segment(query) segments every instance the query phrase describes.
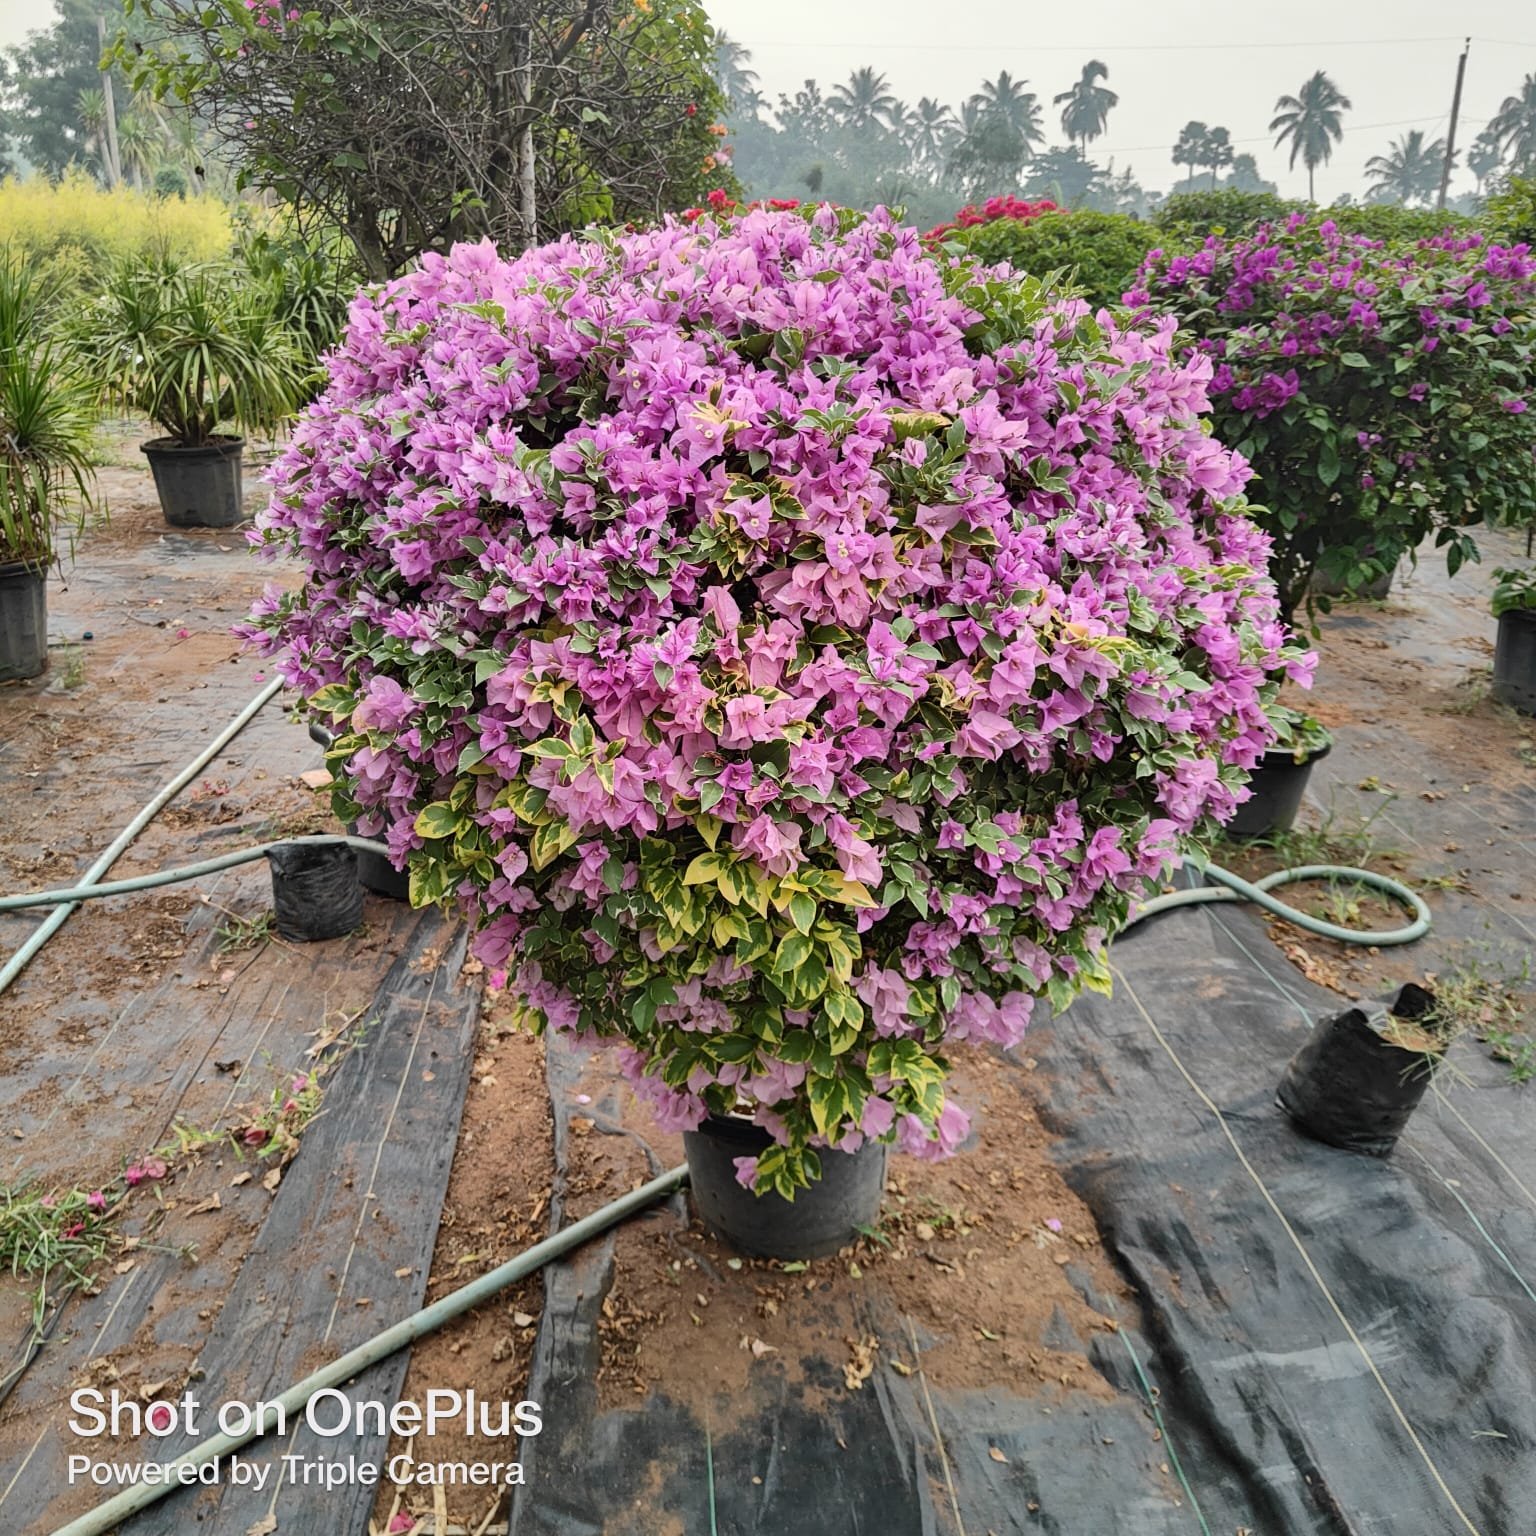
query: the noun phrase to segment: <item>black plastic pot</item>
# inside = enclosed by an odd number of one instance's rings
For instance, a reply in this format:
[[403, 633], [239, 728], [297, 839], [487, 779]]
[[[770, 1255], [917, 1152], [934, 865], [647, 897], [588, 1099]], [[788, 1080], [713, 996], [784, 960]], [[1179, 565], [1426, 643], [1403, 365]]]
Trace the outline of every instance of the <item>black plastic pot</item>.
[[1277, 1092], [1278, 1103], [1298, 1126], [1314, 1138], [1343, 1149], [1378, 1157], [1390, 1153], [1431, 1081], [1442, 1051], [1409, 1045], [1392, 1038], [1394, 1019], [1411, 1024], [1425, 1019], [1435, 1009], [1434, 995], [1425, 989], [1409, 983], [1393, 998], [1354, 1008], [1318, 1024], [1288, 1065]]
[[171, 438], [159, 438], [140, 445], [149, 462], [164, 516], [171, 526], [225, 528], [236, 526], [243, 519], [242, 457], [244, 438], [223, 436], [201, 445], [188, 445]]
[[1327, 755], [1332, 746], [1326, 746], [1299, 762], [1291, 749], [1272, 749], [1266, 752], [1250, 776], [1251, 798], [1240, 806], [1236, 814], [1224, 829], [1224, 835], [1232, 839], [1249, 840], [1262, 838], [1292, 828], [1301, 805], [1313, 765]]
[[1536, 610], [1513, 609], [1499, 615], [1491, 691], [1496, 700], [1528, 715], [1536, 715]]
[[1389, 594], [1396, 573], [1394, 569], [1389, 569], [1363, 586], [1351, 589], [1346, 587], [1339, 581], [1315, 574], [1310, 583], [1311, 591], [1315, 595], [1348, 600], [1355, 599], [1384, 600]]
[[47, 665], [46, 567], [22, 562], [0, 564], [0, 682], [31, 678], [43, 673]]
[[[408, 902], [410, 898], [408, 873], [397, 870], [385, 855], [370, 850], [356, 849], [358, 879], [366, 890], [393, 900]], [[357, 825], [353, 823], [347, 826], [348, 835], [358, 836]]]
[[703, 1221], [719, 1236], [747, 1255], [788, 1260], [827, 1257], [855, 1240], [859, 1227], [872, 1225], [878, 1217], [884, 1187], [887, 1147], [870, 1142], [851, 1155], [833, 1149], [820, 1151], [822, 1177], [790, 1201], [773, 1192], [759, 1196], [737, 1182], [734, 1159], [760, 1154], [773, 1144], [769, 1133], [746, 1119], [709, 1116], [697, 1130], [683, 1134], [695, 1207]]
[[[409, 873], [397, 870], [386, 856], [369, 850], [356, 849], [358, 879], [366, 890], [393, 900], [409, 902]], [[321, 722], [312, 720], [308, 727], [309, 737], [327, 751], [335, 739], [333, 733]], [[346, 830], [349, 836], [359, 836], [357, 823], [348, 823]]]
[[354, 931], [362, 923], [364, 896], [358, 876], [357, 853], [344, 843], [324, 844], [280, 843], [266, 852], [271, 869], [277, 933], [283, 938], [303, 942], [313, 942], [343, 936]]

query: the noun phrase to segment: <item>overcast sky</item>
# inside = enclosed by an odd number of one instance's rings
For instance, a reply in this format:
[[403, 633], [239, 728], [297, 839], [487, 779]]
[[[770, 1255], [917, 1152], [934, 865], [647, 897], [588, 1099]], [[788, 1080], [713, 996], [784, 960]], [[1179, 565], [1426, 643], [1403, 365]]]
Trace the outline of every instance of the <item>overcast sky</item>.
[[1166, 188], [1183, 173], [1169, 159], [1179, 128], [1191, 118], [1228, 128], [1239, 150], [1255, 153], [1262, 172], [1289, 195], [1306, 195], [1305, 168], [1289, 171], [1266, 130], [1278, 95], [1294, 92], [1313, 70], [1325, 68], [1354, 106], [1331, 165], [1316, 178], [1319, 200], [1362, 189], [1364, 162], [1414, 126], [1432, 139], [1445, 133], [1462, 34], [1473, 34], [1457, 144], [1463, 148], [1536, 65], [1536, 7], [1522, 0], [1292, 0], [1273, 6], [1217, 4], [1207, 0], [1086, 0], [1048, 4], [990, 0], [704, 0], [714, 23], [749, 48], [769, 100], [814, 76], [826, 87], [867, 63], [882, 71], [903, 100], [929, 95], [956, 105], [1001, 68], [1026, 79], [1045, 104], [1053, 143], [1063, 138], [1048, 99], [1068, 87], [1088, 59], [1102, 59], [1121, 101], [1090, 155], [1133, 168], [1145, 187]]
[[[1289, 194], [1305, 194], [1305, 170], [1288, 171], [1266, 131], [1276, 96], [1294, 91], [1315, 68], [1326, 68], [1354, 105], [1332, 164], [1318, 175], [1319, 199], [1362, 188], [1364, 162], [1413, 126], [1434, 138], [1445, 130], [1462, 33], [1473, 34], [1459, 142], [1463, 148], [1536, 64], [1536, 7], [1518, 0], [1292, 0], [1273, 6], [1217, 4], [1207, 0], [1081, 0], [1047, 5], [998, 0], [705, 0], [714, 22], [748, 47], [769, 99], [813, 75], [827, 87], [866, 62], [881, 70], [903, 98], [932, 95], [956, 104], [1002, 68], [1025, 78], [1044, 100], [1068, 87], [1086, 60], [1102, 59], [1121, 101], [1092, 155], [1134, 169], [1145, 186], [1167, 188], [1181, 173], [1168, 158], [1180, 127], [1191, 118], [1227, 127], [1240, 149], [1256, 153], [1262, 172]], [[53, 16], [52, 0], [0, 0], [0, 47], [17, 41]]]

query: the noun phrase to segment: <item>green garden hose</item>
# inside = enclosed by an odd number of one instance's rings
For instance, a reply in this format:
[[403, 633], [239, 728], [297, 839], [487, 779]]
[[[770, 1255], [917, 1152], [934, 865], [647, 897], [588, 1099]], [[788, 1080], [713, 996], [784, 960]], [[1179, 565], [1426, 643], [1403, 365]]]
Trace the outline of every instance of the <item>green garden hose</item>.
[[[1251, 902], [1309, 933], [1350, 944], [1383, 947], [1411, 943], [1423, 937], [1430, 929], [1432, 916], [1421, 896], [1403, 884], [1376, 872], [1345, 866], [1309, 865], [1279, 870], [1251, 882], [1213, 863], [1196, 867], [1219, 884], [1188, 889], [1158, 896], [1135, 909], [1122, 932], [1155, 915], [1181, 907], [1217, 903]], [[1380, 891], [1412, 913], [1414, 920], [1406, 927], [1380, 932], [1355, 930], [1326, 921], [1289, 905], [1268, 894], [1274, 887], [1308, 880], [1347, 881]]]
[[[133, 818], [89, 868], [77, 889], [91, 895], [97, 882], [157, 814], [252, 721], [270, 699], [280, 691], [283, 680], [275, 678], [268, 682], [225, 728], [189, 763], [167, 782]], [[59, 904], [0, 969], [0, 994], [7, 989], [74, 911], [76, 902], [72, 900]]]
[[277, 846], [300, 845], [322, 846], [344, 843], [358, 850], [375, 852], [389, 858], [390, 851], [385, 844], [366, 838], [335, 833], [294, 837], [253, 845], [202, 861], [157, 872], [106, 883], [92, 883], [80, 886], [0, 898], [0, 912], [58, 903], [74, 903], [94, 898], [125, 894], [182, 882], [259, 860]]
[[[1180, 907], [1216, 903], [1251, 902], [1310, 933], [1352, 944], [1384, 947], [1414, 942], [1430, 931], [1431, 913], [1420, 896], [1402, 883], [1372, 871], [1337, 865], [1309, 865], [1280, 870], [1251, 882], [1217, 865], [1197, 866], [1219, 884], [1163, 894], [1135, 908], [1122, 933], [1150, 917]], [[1276, 886], [1310, 880], [1346, 881], [1378, 890], [1406, 908], [1415, 918], [1408, 926], [1381, 932], [1355, 930], [1317, 918], [1268, 894]], [[279, 842], [265, 842], [196, 863], [108, 883], [97, 883], [0, 898], [0, 912], [126, 894], [193, 879], [260, 859]], [[343, 844], [389, 857], [389, 849], [377, 840], [343, 835], [308, 835], [279, 841], [311, 845]]]

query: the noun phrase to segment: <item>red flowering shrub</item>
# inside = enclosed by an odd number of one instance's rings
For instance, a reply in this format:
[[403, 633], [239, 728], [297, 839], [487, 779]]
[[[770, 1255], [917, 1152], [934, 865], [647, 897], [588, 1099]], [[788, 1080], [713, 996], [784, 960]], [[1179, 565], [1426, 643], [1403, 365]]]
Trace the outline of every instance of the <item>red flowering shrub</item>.
[[929, 240], [938, 240], [954, 232], [1004, 219], [1028, 221], [1046, 213], [1058, 211], [1058, 205], [1048, 199], [1041, 199], [1031, 202], [1008, 194], [987, 199], [978, 210], [975, 204], [968, 204], [959, 210], [951, 222], [936, 226], [925, 236]]

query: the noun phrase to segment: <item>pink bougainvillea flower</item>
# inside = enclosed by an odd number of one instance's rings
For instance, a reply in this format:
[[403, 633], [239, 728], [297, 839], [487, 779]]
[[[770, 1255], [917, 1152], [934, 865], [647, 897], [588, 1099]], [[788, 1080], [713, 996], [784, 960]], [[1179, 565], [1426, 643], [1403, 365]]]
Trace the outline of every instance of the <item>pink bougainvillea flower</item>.
[[[1108, 982], [1102, 950], [1145, 885], [1235, 806], [1249, 770], [1273, 738], [1265, 709], [1307, 662], [1280, 622], [1265, 540], [1245, 514], [1246, 464], [1207, 431], [1211, 360], [1179, 356], [1172, 319], [1105, 312], [932, 246], [883, 212], [741, 205], [719, 188], [698, 208], [654, 228], [572, 236], [506, 259], [489, 244], [461, 245], [355, 300], [325, 388], [283, 446], [252, 542], [304, 563], [302, 589], [264, 594], [241, 630], [341, 737], [334, 807], [410, 869], [417, 895], [468, 914], [478, 956], [528, 1021], [585, 1048], [605, 1044], [662, 1126], [681, 1131], [740, 1108], [776, 1142], [736, 1170], [762, 1188], [793, 1184], [817, 1156], [880, 1138], [927, 1157], [952, 1154], [969, 1136], [969, 1117], [945, 1090], [950, 1050], [969, 1042], [1016, 1044], [1040, 994], [1061, 1008], [1084, 984]], [[1049, 206], [1001, 199], [976, 218], [1034, 217]], [[1290, 364], [1253, 386], [1283, 407]]]
[[168, 1171], [166, 1163], [158, 1156], [148, 1156], [129, 1166], [124, 1172], [124, 1181], [130, 1187], [134, 1187], [141, 1183], [163, 1179]]
[[102, 1212], [106, 1210], [108, 1202], [105, 1193], [100, 1189], [90, 1192], [87, 1196], [87, 1208], [94, 1212]]

